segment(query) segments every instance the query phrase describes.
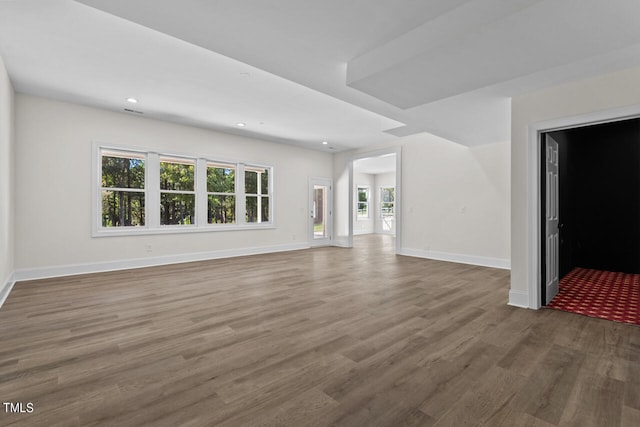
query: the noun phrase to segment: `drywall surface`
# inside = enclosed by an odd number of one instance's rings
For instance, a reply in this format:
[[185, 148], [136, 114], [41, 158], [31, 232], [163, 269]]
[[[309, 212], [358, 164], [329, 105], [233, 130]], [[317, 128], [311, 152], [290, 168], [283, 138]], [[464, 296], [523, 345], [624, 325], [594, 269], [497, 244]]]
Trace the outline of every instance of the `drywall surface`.
[[[402, 220], [400, 253], [406, 255], [509, 268], [509, 241], [510, 220], [509, 213], [510, 195], [509, 174], [510, 144], [506, 142], [478, 146], [470, 148], [427, 133], [402, 138], [387, 146], [371, 149], [372, 155], [382, 150], [401, 147], [401, 205], [399, 210]], [[367, 156], [367, 149], [335, 154], [334, 161], [334, 178], [345, 177], [352, 159]], [[349, 205], [336, 194], [336, 220], [346, 221]]]
[[[159, 263], [220, 256], [305, 247], [309, 245], [308, 176], [331, 178], [332, 174], [332, 155], [324, 153], [243, 137], [66, 103], [20, 94], [16, 100], [16, 125], [17, 133], [16, 170], [17, 210], [21, 219], [16, 225], [16, 268], [26, 277], [71, 272], [73, 266], [86, 266], [97, 263], [114, 269], [132, 260], [155, 260]], [[151, 150], [159, 153], [193, 155], [216, 159], [274, 166], [274, 205], [275, 227], [267, 229], [128, 236], [92, 237], [92, 195], [99, 180], [92, 175], [92, 146], [95, 141], [105, 144]]]
[[510, 304], [535, 308], [537, 302], [529, 298], [534, 289], [538, 267], [537, 242], [538, 203], [537, 198], [537, 177], [539, 150], [537, 146], [537, 131], [549, 130], [611, 119], [640, 113], [640, 67], [579, 81], [513, 97], [512, 102], [511, 181], [511, 262], [512, 266]]
[[402, 179], [403, 203], [403, 246], [408, 253], [422, 254], [426, 257], [440, 258], [508, 268], [509, 258], [509, 143], [499, 143], [470, 148], [430, 135], [409, 141], [403, 145]]
[[15, 142], [14, 119], [14, 91], [2, 59], [0, 56], [0, 304], [2, 303], [3, 289], [10, 284], [14, 268], [14, 254], [15, 238], [14, 231], [15, 219], [14, 164]]

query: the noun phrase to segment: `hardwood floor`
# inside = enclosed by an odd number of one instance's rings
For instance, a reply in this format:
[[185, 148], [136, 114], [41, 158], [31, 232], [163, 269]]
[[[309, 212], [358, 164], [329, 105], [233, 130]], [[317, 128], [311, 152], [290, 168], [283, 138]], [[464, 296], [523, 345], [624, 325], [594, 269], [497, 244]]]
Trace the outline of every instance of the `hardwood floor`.
[[553, 310], [533, 311], [506, 306], [510, 279], [507, 271], [392, 255], [392, 240], [385, 236], [362, 236], [353, 249], [326, 248], [18, 283], [0, 311], [0, 401], [33, 403], [33, 413], [9, 414], [0, 406], [0, 425], [57, 426], [210, 426], [275, 425], [306, 426], [464, 426], [640, 426], [640, 328]]

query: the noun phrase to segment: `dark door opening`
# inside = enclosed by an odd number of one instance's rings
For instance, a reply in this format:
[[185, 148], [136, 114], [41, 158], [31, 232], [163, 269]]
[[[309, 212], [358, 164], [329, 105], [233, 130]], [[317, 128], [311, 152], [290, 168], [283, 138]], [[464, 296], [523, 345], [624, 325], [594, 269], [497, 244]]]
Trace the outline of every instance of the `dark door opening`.
[[[547, 133], [558, 143], [559, 167], [559, 251], [558, 258], [560, 279], [576, 267], [627, 273], [640, 273], [640, 119], [631, 119]], [[545, 191], [545, 178], [547, 174], [545, 142], [546, 134], [542, 134], [541, 155], [541, 193], [542, 219], [546, 213], [548, 196]], [[541, 278], [546, 278], [545, 220], [541, 222]], [[541, 287], [542, 305], [546, 302], [545, 286], [542, 282]]]

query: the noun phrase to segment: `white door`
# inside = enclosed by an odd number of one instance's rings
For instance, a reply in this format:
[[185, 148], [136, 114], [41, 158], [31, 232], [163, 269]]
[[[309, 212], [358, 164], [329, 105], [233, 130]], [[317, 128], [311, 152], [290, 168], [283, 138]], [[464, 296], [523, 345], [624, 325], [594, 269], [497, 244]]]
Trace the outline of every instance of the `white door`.
[[558, 292], [559, 274], [559, 229], [558, 210], [559, 206], [558, 181], [558, 173], [559, 169], [558, 156], [558, 143], [550, 136], [546, 134], [546, 237], [546, 276], [545, 280], [546, 292], [546, 304], [548, 304]]
[[330, 245], [332, 237], [332, 184], [331, 180], [322, 178], [310, 178], [310, 203], [309, 207], [310, 217], [309, 225], [310, 231], [310, 241], [312, 246]]

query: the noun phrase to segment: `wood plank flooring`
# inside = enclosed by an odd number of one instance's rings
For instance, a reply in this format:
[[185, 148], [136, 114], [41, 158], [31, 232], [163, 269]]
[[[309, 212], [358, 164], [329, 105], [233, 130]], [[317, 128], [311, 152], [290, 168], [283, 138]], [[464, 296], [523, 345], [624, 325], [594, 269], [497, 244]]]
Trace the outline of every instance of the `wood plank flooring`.
[[0, 426], [242, 426], [246, 425], [283, 426], [640, 426], [640, 328], [553, 310], [532, 311], [507, 306], [509, 271], [398, 256], [394, 256], [389, 236], [361, 236], [353, 249], [326, 248], [18, 283], [0, 311], [0, 401], [33, 403], [33, 413], [8, 414], [0, 405]]

